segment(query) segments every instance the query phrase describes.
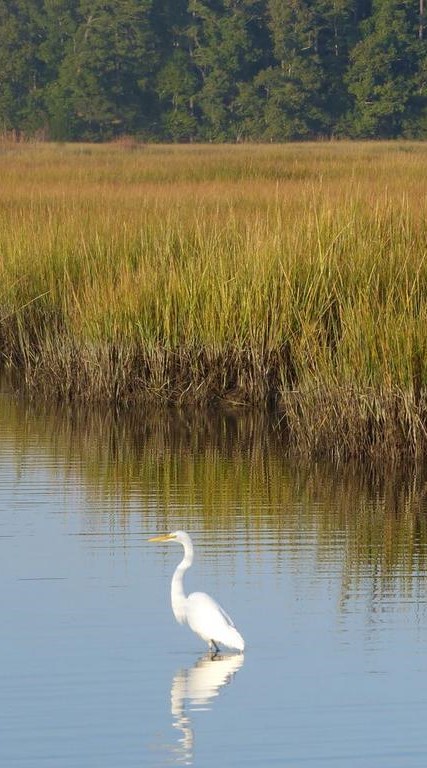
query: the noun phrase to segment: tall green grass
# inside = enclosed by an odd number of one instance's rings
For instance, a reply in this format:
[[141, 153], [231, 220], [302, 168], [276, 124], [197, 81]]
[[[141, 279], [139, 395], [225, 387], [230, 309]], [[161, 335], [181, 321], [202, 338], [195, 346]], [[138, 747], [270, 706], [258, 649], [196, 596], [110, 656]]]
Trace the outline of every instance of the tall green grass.
[[302, 453], [342, 455], [397, 455], [425, 452], [427, 431], [427, 149], [421, 144], [329, 144], [321, 145], [226, 147], [3, 146], [0, 161], [3, 182], [0, 192], [0, 349], [4, 363], [36, 390], [70, 399], [197, 404], [220, 401], [230, 404], [277, 407], [288, 437]]

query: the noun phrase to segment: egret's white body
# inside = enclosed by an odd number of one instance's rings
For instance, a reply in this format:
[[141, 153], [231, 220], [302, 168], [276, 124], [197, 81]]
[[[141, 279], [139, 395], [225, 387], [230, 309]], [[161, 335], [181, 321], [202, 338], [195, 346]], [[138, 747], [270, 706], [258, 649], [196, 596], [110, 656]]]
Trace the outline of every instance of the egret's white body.
[[243, 652], [245, 644], [242, 637], [236, 628], [232, 620], [216, 601], [206, 593], [200, 592], [194, 592], [187, 597], [184, 591], [183, 582], [184, 574], [193, 563], [193, 545], [190, 537], [185, 531], [176, 531], [163, 536], [154, 537], [149, 541], [176, 541], [184, 547], [184, 557], [177, 567], [172, 578], [171, 587], [171, 595], [172, 609], [177, 621], [182, 624], [187, 623], [191, 629], [207, 643], [211, 649], [218, 650], [218, 644], [222, 644], [229, 648], [236, 649]]

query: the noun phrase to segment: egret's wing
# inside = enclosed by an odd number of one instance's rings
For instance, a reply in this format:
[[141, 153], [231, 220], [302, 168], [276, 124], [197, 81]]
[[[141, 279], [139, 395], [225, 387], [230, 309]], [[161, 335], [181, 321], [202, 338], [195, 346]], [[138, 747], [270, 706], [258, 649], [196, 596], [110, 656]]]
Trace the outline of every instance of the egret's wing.
[[231, 619], [228, 615], [215, 600], [205, 593], [200, 592], [196, 592], [189, 595], [186, 601], [186, 617], [189, 627], [204, 640], [209, 643], [213, 641], [216, 643], [221, 643], [231, 648], [235, 648], [240, 650], [244, 650], [244, 641]]
[[235, 628], [235, 624], [231, 618], [219, 604], [214, 601], [215, 602], [217, 607], [222, 615], [231, 627]]
[[207, 613], [213, 615], [220, 616], [230, 626], [234, 628], [235, 626], [231, 618], [219, 604], [216, 600], [206, 593], [202, 592], [192, 592], [187, 599], [187, 604], [189, 608], [201, 613]]

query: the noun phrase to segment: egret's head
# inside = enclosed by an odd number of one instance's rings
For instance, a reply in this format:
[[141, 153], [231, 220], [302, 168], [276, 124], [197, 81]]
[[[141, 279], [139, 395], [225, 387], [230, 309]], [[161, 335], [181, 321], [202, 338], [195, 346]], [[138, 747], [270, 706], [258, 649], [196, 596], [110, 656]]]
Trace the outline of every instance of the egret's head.
[[181, 544], [186, 548], [192, 548], [192, 544], [190, 536], [184, 531], [178, 530], [173, 532], [153, 537], [148, 539], [149, 542], [164, 542], [173, 541], [177, 542]]
[[169, 541], [177, 538], [175, 533], [169, 533], [167, 534], [161, 535], [149, 538], [148, 541], [151, 542], [160, 542]]

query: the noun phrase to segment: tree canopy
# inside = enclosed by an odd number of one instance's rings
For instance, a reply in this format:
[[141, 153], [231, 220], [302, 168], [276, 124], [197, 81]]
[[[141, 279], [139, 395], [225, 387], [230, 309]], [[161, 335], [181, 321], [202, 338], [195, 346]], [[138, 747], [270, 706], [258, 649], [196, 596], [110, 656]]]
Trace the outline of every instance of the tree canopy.
[[425, 137], [427, 133], [427, 23], [424, 0], [0, 0], [0, 119], [3, 132], [13, 131], [26, 136], [40, 135], [57, 140], [103, 140], [128, 135], [155, 141], [279, 141], [341, 136], [368, 138]]

